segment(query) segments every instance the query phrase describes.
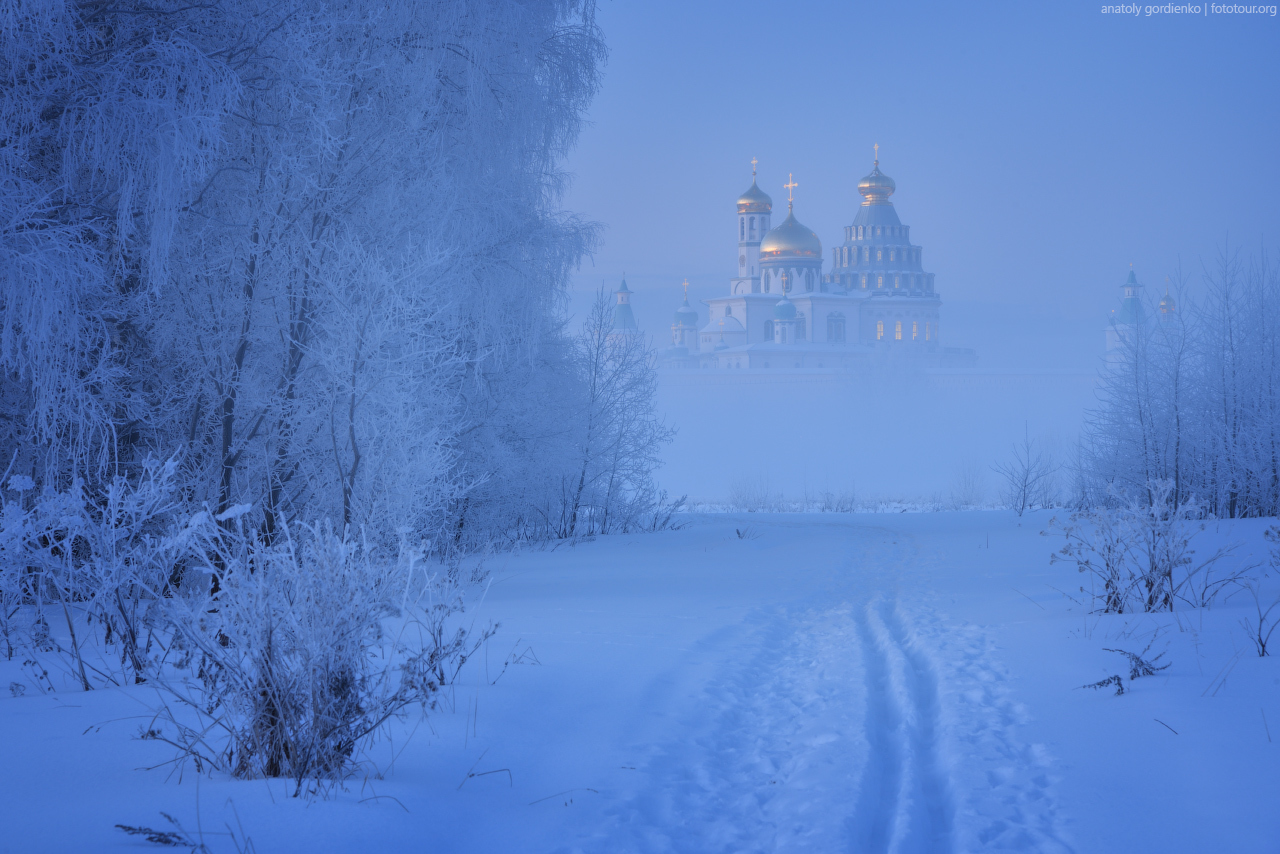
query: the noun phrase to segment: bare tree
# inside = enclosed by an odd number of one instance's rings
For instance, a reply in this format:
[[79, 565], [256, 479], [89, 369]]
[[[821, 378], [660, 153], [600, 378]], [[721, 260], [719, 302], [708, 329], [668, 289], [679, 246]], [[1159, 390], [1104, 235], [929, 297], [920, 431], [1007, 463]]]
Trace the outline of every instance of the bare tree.
[[582, 411], [577, 466], [571, 486], [565, 493], [560, 536], [629, 528], [660, 499], [651, 476], [659, 464], [659, 449], [672, 438], [674, 431], [660, 420], [653, 409], [657, 383], [655, 354], [645, 339], [637, 334], [620, 333], [613, 328], [612, 308], [607, 291], [599, 289], [577, 340], [577, 365], [583, 381]]
[[1056, 471], [1053, 460], [1041, 446], [1029, 438], [1029, 429], [1024, 424], [1024, 440], [1013, 445], [1010, 458], [1006, 461], [992, 466], [1004, 481], [1004, 496], [1007, 507], [1015, 511], [1018, 516], [1035, 506], [1045, 506], [1048, 500], [1047, 490]]

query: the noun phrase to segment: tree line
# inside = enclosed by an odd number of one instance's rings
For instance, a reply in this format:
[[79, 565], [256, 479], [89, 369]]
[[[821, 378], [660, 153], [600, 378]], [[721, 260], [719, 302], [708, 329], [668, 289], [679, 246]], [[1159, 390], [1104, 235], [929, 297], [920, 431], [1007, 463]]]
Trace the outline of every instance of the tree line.
[[630, 346], [607, 348], [608, 312], [595, 312], [581, 333], [565, 321], [567, 277], [598, 241], [601, 228], [562, 209], [563, 159], [577, 138], [585, 109], [598, 87], [606, 51], [590, 0], [514, 3], [471, 0], [213, 0], [174, 7], [86, 0], [0, 0], [0, 465], [35, 484], [27, 497], [81, 483], [88, 502], [101, 501], [116, 478], [140, 478], [147, 459], [178, 459], [174, 480], [183, 507], [223, 517], [239, 506], [267, 541], [291, 523], [325, 519], [388, 544], [409, 532], [441, 552], [465, 551], [501, 541], [626, 529], [662, 518], [662, 497], [653, 483], [654, 444], [669, 435], [652, 412], [652, 358]]

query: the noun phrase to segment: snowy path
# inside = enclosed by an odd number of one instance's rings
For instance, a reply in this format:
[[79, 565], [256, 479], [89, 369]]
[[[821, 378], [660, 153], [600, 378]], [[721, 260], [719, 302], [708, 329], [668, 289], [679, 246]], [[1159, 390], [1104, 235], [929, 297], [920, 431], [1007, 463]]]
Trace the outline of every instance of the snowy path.
[[[1055, 807], [1048, 794], [1044, 759], [1020, 744], [1015, 729], [1018, 721], [1000, 692], [972, 688], [990, 681], [991, 650], [976, 635], [943, 666], [963, 691], [962, 712], [945, 721], [936, 652], [921, 641], [915, 622], [927, 618], [929, 635], [944, 637], [948, 632], [928, 608], [913, 617], [891, 592], [902, 579], [897, 570], [920, 555], [882, 531], [862, 530], [855, 539], [871, 540], [841, 547], [837, 588], [867, 588], [860, 598], [829, 606], [775, 608], [762, 617], [752, 642], [755, 653], [708, 682], [697, 704], [697, 716], [676, 729], [697, 734], [660, 747], [644, 768], [651, 782], [618, 811], [597, 850], [705, 852], [842, 851], [926, 854], [979, 850], [1071, 850], [1057, 839]], [[969, 761], [999, 759], [976, 797], [968, 797], [959, 836], [948, 737], [967, 745]], [[1010, 761], [1040, 771], [1034, 782], [1006, 764]], [[828, 589], [813, 598], [834, 598], [838, 591]]]
[[[242, 827], [259, 852], [420, 851], [510, 854], [784, 852], [963, 854], [970, 852], [1272, 852], [1280, 850], [1278, 750], [1268, 726], [1280, 721], [1280, 663], [1238, 653], [1240, 608], [1154, 619], [1085, 617], [1048, 586], [1064, 583], [1039, 532], [1049, 520], [972, 513], [948, 514], [704, 517], [677, 531], [600, 540], [494, 558], [492, 588], [474, 617], [502, 621], [501, 632], [424, 725], [399, 727], [373, 749], [363, 773], [326, 801], [292, 800], [287, 785], [168, 775], [164, 745], [136, 739], [148, 694], [140, 688], [0, 699], [0, 801], [7, 827], [0, 851], [139, 850], [115, 824], [163, 826], [162, 811], [195, 828]], [[1107, 647], [1145, 644], [1154, 633], [1169, 644], [1173, 668], [1120, 697], [1078, 689], [1115, 666]], [[24, 676], [19, 664], [0, 662], [0, 685]], [[212, 854], [235, 850], [224, 837], [210, 837]]]

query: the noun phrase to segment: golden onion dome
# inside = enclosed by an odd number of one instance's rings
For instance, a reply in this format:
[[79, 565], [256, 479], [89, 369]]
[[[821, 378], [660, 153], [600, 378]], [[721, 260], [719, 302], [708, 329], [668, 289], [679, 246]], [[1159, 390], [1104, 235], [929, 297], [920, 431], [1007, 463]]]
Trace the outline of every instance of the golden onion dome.
[[1162, 316], [1166, 316], [1175, 314], [1177, 310], [1176, 302], [1169, 293], [1167, 289], [1164, 297], [1160, 300], [1158, 308]]
[[882, 204], [888, 204], [888, 197], [896, 191], [896, 184], [894, 180], [880, 171], [877, 159], [874, 163], [872, 172], [863, 178], [858, 185], [858, 191], [864, 198], [863, 205]]
[[762, 260], [781, 257], [822, 258], [822, 245], [816, 234], [798, 222], [789, 206], [788, 216], [784, 222], [767, 233], [760, 244], [760, 256]]
[[772, 201], [770, 197], [759, 188], [753, 176], [753, 183], [737, 200], [737, 209], [739, 213], [767, 213], [771, 211]]

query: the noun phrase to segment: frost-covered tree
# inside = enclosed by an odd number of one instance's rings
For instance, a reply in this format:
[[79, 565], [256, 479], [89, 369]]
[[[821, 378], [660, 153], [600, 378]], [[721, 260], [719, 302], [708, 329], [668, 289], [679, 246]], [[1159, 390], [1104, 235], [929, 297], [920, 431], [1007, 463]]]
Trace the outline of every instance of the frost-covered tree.
[[0, 2], [3, 62], [0, 228], [4, 452], [40, 482], [82, 467], [139, 464], [148, 453], [182, 452], [181, 495], [218, 513], [248, 503], [268, 538], [287, 520], [328, 518], [390, 537], [407, 526], [449, 548], [478, 544], [544, 512], [569, 466], [573, 415], [556, 407], [574, 399], [573, 347], [563, 328], [564, 280], [595, 240], [596, 228], [559, 209], [565, 179], [558, 165], [576, 138], [583, 110], [595, 91], [604, 50], [591, 2], [407, 2], [221, 0], [172, 9], [56, 0]]
[[[566, 331], [565, 279], [594, 244], [598, 228], [562, 210], [563, 162], [597, 86], [605, 51], [591, 0], [219, 0], [183, 5], [110, 4], [94, 0], [0, 0], [0, 517], [0, 631], [6, 656], [18, 646], [49, 649], [49, 614], [64, 618], [78, 682], [163, 680], [190, 664], [200, 709], [213, 709], [239, 754], [232, 773], [341, 776], [356, 743], [408, 702], [425, 702], [473, 652], [465, 627], [451, 625], [470, 583], [447, 558], [505, 539], [554, 534], [547, 521], [584, 460], [579, 438], [596, 430], [580, 500], [594, 530], [627, 529], [655, 499], [651, 476], [663, 430], [653, 428], [651, 356], [634, 361], [633, 392], [593, 398], [578, 339]], [[381, 620], [405, 608], [386, 592], [412, 589], [448, 600], [425, 603], [417, 652], [383, 641]], [[88, 643], [121, 658], [109, 668], [87, 665], [79, 651]], [[286, 746], [279, 736], [287, 714], [307, 736]], [[373, 664], [378, 645], [401, 664]], [[412, 566], [442, 567], [441, 574], [412, 577]], [[156, 648], [189, 653], [160, 661]], [[204, 747], [178, 736], [190, 756]], [[299, 761], [318, 744], [323, 758]]]
[[659, 464], [658, 451], [674, 434], [655, 414], [653, 402], [657, 383], [655, 354], [643, 336], [614, 329], [613, 309], [606, 290], [599, 290], [575, 344], [576, 363], [582, 382], [573, 470], [564, 486], [559, 524], [561, 537], [633, 528], [662, 501], [651, 476]]
[[1163, 493], [1175, 508], [1194, 499], [1207, 513], [1230, 517], [1275, 515], [1280, 509], [1280, 277], [1265, 252], [1250, 258], [1225, 252], [1214, 267], [1206, 271], [1198, 295], [1180, 275], [1158, 305], [1148, 306], [1148, 320], [1125, 327], [1120, 348], [1103, 372], [1100, 406], [1090, 414], [1081, 459], [1081, 490], [1094, 497], [1085, 503], [1107, 503], [1109, 495], [1142, 496], [1148, 504], [1155, 500], [1149, 484], [1169, 482], [1174, 488]]
[[147, 313], [170, 274], [170, 246], [183, 209], [216, 160], [222, 124], [239, 97], [241, 82], [225, 65], [193, 44], [183, 13], [66, 0], [4, 0], [0, 5], [0, 378], [6, 456], [22, 456], [21, 471], [56, 474], [81, 465], [97, 469], [131, 455], [151, 378], [134, 367], [147, 351]]

